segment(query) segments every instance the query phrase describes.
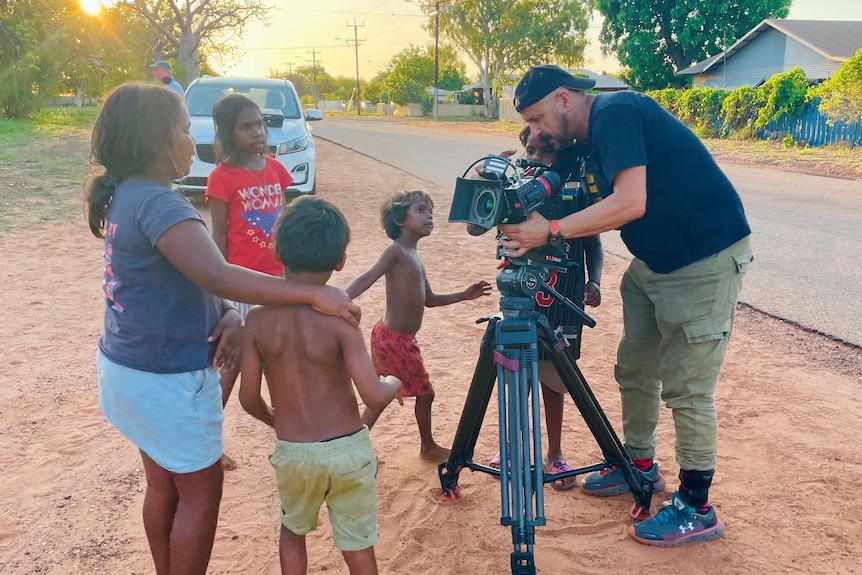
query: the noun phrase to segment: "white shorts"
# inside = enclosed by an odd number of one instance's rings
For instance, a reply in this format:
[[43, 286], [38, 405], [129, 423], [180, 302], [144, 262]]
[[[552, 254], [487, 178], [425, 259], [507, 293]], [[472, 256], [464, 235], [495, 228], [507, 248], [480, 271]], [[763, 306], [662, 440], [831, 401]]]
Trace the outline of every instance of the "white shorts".
[[176, 473], [188, 473], [207, 468], [219, 460], [223, 451], [222, 425], [224, 418], [219, 372], [208, 368], [185, 373], [167, 374], [144, 372], [114, 363], [98, 349], [97, 358], [100, 408], [105, 416], [120, 432], [164, 469]]

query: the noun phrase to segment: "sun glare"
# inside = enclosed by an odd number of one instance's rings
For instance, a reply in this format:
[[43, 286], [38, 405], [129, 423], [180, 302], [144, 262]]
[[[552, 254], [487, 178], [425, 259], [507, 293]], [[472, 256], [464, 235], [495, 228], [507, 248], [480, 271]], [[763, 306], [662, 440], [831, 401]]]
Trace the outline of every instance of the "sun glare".
[[99, 12], [101, 8], [101, 4], [100, 0], [80, 0], [81, 7], [84, 12], [90, 15], [95, 15]]

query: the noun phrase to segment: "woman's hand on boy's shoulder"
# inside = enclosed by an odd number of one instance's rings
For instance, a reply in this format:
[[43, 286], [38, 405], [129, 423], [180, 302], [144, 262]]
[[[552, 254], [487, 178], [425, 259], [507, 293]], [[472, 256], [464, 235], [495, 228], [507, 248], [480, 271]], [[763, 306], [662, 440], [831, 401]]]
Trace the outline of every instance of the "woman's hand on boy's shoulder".
[[324, 314], [342, 318], [356, 328], [358, 328], [361, 318], [361, 309], [355, 304], [352, 301], [345, 290], [337, 287], [327, 285], [322, 287], [312, 306], [313, 309]]

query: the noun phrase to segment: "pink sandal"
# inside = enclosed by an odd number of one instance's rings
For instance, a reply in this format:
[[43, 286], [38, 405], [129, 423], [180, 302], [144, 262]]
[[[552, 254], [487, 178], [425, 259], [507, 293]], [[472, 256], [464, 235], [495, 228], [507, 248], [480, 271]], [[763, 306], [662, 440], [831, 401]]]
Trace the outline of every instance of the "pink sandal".
[[[563, 478], [554, 480], [551, 484], [552, 489], [563, 491], [571, 489], [577, 485], [577, 477], [573, 475]], [[559, 459], [549, 463], [547, 466], [548, 473], [555, 474], [571, 471], [573, 470], [564, 459]]]
[[[489, 466], [495, 469], [500, 470], [501, 468], [501, 458], [500, 453], [497, 453], [494, 458], [490, 461]], [[509, 464], [509, 468], [511, 468], [511, 464]]]

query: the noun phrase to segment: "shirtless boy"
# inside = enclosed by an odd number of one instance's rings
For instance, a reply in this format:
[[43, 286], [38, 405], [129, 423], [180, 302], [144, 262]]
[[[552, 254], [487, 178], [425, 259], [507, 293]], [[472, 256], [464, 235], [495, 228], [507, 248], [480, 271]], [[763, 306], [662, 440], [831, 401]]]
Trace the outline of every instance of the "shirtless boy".
[[[277, 440], [270, 461], [275, 471], [281, 503], [280, 559], [282, 574], [305, 574], [307, 569], [306, 534], [316, 528], [320, 506], [326, 502], [333, 531], [333, 539], [353, 575], [374, 575], [378, 573], [373, 546], [378, 539], [376, 478], [378, 461], [360, 416], [351, 378], [365, 405], [380, 411], [394, 399], [403, 404], [400, 380], [394, 377], [377, 377], [360, 331], [338, 318], [327, 316], [306, 305], [255, 307], [249, 312], [244, 329], [240, 401], [247, 413], [275, 428]], [[275, 230], [276, 250], [284, 266], [286, 280], [325, 285], [334, 271], [342, 270], [350, 231], [342, 214], [334, 206], [319, 198], [305, 197], [296, 200], [282, 212]], [[262, 374], [266, 376], [272, 407], [261, 397]]]
[[[435, 294], [428, 283], [424, 267], [417, 251], [418, 240], [429, 235], [433, 229], [433, 200], [423, 191], [408, 191], [395, 194], [381, 206], [381, 222], [387, 234], [393, 241], [384, 251], [379, 260], [366, 272], [355, 279], [347, 288], [348, 295], [354, 299], [367, 290], [382, 276], [386, 276], [386, 309], [384, 318], [374, 326], [371, 339], [371, 354], [377, 374], [393, 374], [402, 381], [405, 397], [416, 397], [415, 414], [421, 438], [420, 457], [438, 463], [448, 458], [449, 450], [438, 445], [433, 438], [431, 428], [431, 405], [435, 396], [415, 338], [421, 326], [425, 307], [441, 306], [489, 295], [492, 287], [485, 281], [478, 281], [459, 293]], [[361, 418], [367, 427], [372, 427], [386, 406], [367, 405]]]

